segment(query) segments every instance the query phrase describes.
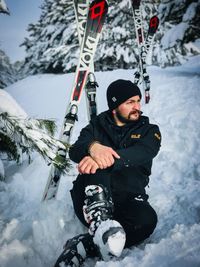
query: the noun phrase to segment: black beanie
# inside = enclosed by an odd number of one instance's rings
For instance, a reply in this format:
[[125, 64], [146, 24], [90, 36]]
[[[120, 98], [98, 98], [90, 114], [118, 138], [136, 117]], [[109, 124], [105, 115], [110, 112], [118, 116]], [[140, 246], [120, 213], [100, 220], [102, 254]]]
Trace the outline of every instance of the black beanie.
[[121, 104], [130, 98], [134, 96], [139, 95], [140, 99], [142, 98], [141, 92], [138, 86], [130, 81], [128, 80], [127, 80], [120, 79], [113, 82], [108, 86], [107, 91], [107, 101], [109, 109], [112, 110], [116, 108]]

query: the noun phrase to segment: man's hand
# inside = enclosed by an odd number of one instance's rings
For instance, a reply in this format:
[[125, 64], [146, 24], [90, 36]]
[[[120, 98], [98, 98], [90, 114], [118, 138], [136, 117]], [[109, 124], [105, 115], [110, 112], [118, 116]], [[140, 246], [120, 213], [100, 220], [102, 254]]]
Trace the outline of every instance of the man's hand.
[[98, 143], [95, 143], [91, 145], [90, 151], [90, 155], [95, 162], [96, 162], [100, 169], [104, 169], [109, 167], [113, 165], [115, 161], [115, 158], [118, 159], [121, 157], [110, 147], [102, 145]]
[[85, 156], [79, 163], [78, 166], [78, 170], [80, 174], [95, 174], [97, 169], [99, 168], [98, 164], [92, 159], [93, 158], [89, 156]]

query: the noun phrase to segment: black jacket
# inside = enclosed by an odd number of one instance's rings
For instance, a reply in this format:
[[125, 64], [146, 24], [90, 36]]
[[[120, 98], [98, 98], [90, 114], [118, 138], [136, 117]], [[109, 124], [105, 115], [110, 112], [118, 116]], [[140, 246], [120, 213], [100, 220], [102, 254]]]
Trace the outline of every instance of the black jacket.
[[109, 111], [106, 111], [97, 116], [90, 124], [83, 128], [78, 139], [71, 147], [69, 151], [69, 156], [74, 162], [79, 163], [84, 156], [88, 155], [88, 148], [93, 141], [98, 141], [102, 144], [111, 147], [120, 155], [120, 159], [116, 159], [114, 165], [109, 168], [112, 174], [112, 186], [114, 192], [128, 192], [136, 195], [145, 194], [145, 188], [149, 181], [149, 176], [151, 173], [152, 160], [157, 154], [160, 148], [161, 136], [158, 126], [149, 123], [149, 118], [142, 115], [138, 121], [129, 123], [124, 126], [118, 126], [115, 124]]

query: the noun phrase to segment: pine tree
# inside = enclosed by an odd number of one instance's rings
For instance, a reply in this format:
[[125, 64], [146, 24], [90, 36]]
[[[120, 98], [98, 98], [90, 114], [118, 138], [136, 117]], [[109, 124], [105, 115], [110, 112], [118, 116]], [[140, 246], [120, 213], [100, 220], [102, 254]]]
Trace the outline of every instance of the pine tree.
[[75, 28], [76, 26], [74, 22], [75, 18], [73, 7], [73, 2], [68, 0], [59, 0], [55, 1], [51, 0], [44, 0], [44, 3], [41, 8], [42, 9], [42, 13], [38, 23], [29, 25], [28, 30], [30, 33], [30, 38], [26, 38], [22, 45], [25, 45], [27, 54], [25, 61], [25, 63], [29, 68], [33, 74], [36, 73], [46, 72], [47, 73], [60, 73], [70, 69], [74, 69], [76, 62], [78, 46], [78, 42], [77, 35]]
[[[64, 0], [45, 0], [42, 9], [42, 13], [38, 23], [29, 25], [28, 29], [30, 37], [25, 40], [23, 44], [26, 48], [27, 54], [25, 64], [31, 71], [31, 73], [39, 73], [43, 72], [60, 73], [74, 71], [78, 62], [79, 49], [74, 12], [72, 1]], [[149, 18], [157, 13], [160, 18], [160, 24], [158, 32], [156, 35], [154, 48], [152, 52], [152, 58], [147, 62], [163, 66], [172, 65], [181, 63], [185, 55], [192, 55], [200, 52], [191, 44], [200, 37], [199, 22], [200, 0], [189, 0], [142, 0], [143, 25], [146, 33], [148, 26]], [[103, 33], [99, 43], [97, 51], [95, 55], [95, 70], [110, 70], [120, 68], [133, 68], [137, 65], [138, 59], [138, 55], [133, 18], [130, 4], [130, 0], [120, 0], [122, 1], [109, 0], [109, 11]]]
[[10, 63], [10, 59], [9, 58], [4, 51], [0, 50], [0, 88], [3, 88], [13, 83], [17, 80], [17, 74], [14, 66]]
[[166, 0], [162, 0], [158, 7], [158, 13], [160, 18], [160, 22], [159, 31], [155, 40], [157, 45], [154, 45], [154, 48], [152, 60], [153, 64], [157, 64], [163, 66], [175, 65], [180, 64], [184, 60], [185, 56], [198, 54], [200, 51], [198, 48], [192, 45], [200, 36], [200, 31], [198, 26], [200, 22], [200, 0], [176, 0], [172, 1]]
[[95, 69], [100, 70], [109, 70], [122, 68], [123, 69], [133, 67], [135, 67], [137, 60], [137, 51], [134, 49], [135, 45], [135, 40], [134, 23], [133, 23], [131, 7], [130, 8], [129, 0], [124, 0], [120, 1], [109, 0], [109, 12], [107, 18], [106, 24], [99, 44], [99, 48], [96, 53], [95, 60]]

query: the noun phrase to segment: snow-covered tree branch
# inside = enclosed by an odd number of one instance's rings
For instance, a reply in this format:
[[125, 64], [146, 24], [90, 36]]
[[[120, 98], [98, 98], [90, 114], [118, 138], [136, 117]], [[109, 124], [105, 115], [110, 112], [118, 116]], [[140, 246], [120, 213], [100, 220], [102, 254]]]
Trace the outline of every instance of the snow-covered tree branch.
[[48, 163], [52, 163], [54, 164], [64, 171], [69, 167], [69, 163], [67, 159], [64, 159], [56, 154], [57, 148], [67, 149], [67, 145], [53, 137], [56, 127], [54, 120], [39, 119], [35, 119], [29, 118], [23, 110], [8, 93], [3, 90], [0, 90], [0, 103], [1, 101], [0, 110], [0, 154], [1, 158], [6, 157], [6, 158], [20, 162], [22, 159], [23, 154], [27, 154], [30, 160], [31, 154], [33, 151], [37, 151]]
[[12, 116], [5, 112], [0, 114], [0, 120], [1, 118], [0, 127], [0, 138], [1, 138], [0, 142], [4, 144], [5, 152], [8, 151], [8, 155], [12, 155], [13, 158], [18, 161], [20, 157], [21, 153], [26, 153], [30, 156], [31, 152], [34, 150], [38, 151], [43, 158], [50, 162], [51, 161], [57, 165], [61, 167], [61, 163], [56, 159], [55, 161], [56, 153], [56, 148], [59, 147], [64, 149], [66, 148], [64, 144], [54, 138], [48, 134], [53, 134], [53, 129], [56, 125], [51, 121], [47, 120], [25, 119], [20, 118], [16, 116]]
[[4, 0], [0, 0], [0, 13], [4, 13], [5, 14], [10, 15], [9, 9], [8, 8]]

